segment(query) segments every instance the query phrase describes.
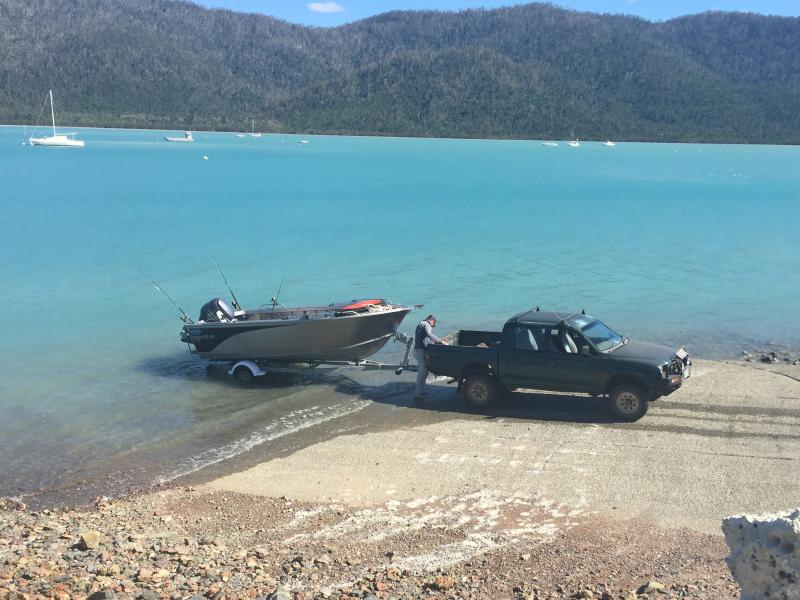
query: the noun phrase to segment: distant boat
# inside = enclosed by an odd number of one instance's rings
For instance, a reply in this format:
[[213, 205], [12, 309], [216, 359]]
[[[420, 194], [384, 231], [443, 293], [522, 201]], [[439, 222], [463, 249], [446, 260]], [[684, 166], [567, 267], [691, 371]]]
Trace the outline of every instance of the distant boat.
[[616, 146], [615, 142], [611, 141], [612, 140], [608, 140], [602, 144], [605, 146], [612, 147]]
[[245, 136], [246, 135], [242, 133], [239, 133], [235, 134], [235, 137], [240, 138], [244, 138]]
[[72, 139], [68, 136], [74, 136], [74, 133], [66, 133], [58, 134], [56, 131], [54, 113], [53, 95], [51, 90], [49, 90], [49, 99], [51, 107], [51, 114], [53, 135], [40, 138], [30, 137], [28, 141], [33, 146], [69, 147], [85, 147], [84, 141]]
[[575, 139], [568, 142], [568, 145], [575, 148], [580, 147], [580, 143], [578, 139], [576, 137]]
[[543, 142], [542, 141], [541, 146], [548, 147], [557, 147], [560, 145], [556, 142], [548, 141], [547, 142]]
[[183, 137], [174, 137], [164, 136], [164, 140], [168, 142], [182, 142], [180, 143], [193, 142], [194, 140], [191, 131], [186, 131]]
[[307, 144], [310, 142], [307, 140], [300, 140], [299, 143], [302, 144]]
[[254, 129], [254, 119], [252, 119], [251, 122], [251, 132], [250, 136], [254, 138], [259, 138], [263, 135], [259, 132], [255, 132]]

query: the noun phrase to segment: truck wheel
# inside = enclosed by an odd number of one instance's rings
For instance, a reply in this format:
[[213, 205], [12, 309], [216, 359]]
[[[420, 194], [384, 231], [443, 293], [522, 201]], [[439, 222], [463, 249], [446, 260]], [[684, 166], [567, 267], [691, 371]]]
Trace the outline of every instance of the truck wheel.
[[252, 372], [248, 367], [244, 366], [239, 366], [234, 372], [234, 376], [237, 382], [243, 386], [247, 386], [251, 385], [254, 379], [254, 376]]
[[649, 401], [644, 391], [636, 385], [625, 384], [614, 387], [610, 392], [608, 400], [608, 406], [611, 412], [620, 419], [631, 422], [639, 420], [647, 411], [649, 407]]
[[463, 387], [464, 394], [469, 403], [477, 407], [485, 407], [490, 406], [495, 403], [499, 395], [499, 389], [494, 379], [487, 375], [481, 374], [468, 376]]

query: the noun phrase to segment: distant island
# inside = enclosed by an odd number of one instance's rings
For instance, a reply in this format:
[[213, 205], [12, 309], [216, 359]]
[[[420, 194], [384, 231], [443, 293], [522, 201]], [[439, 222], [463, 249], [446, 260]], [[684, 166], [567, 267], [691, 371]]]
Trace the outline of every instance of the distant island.
[[69, 2], [0, 0], [0, 122], [10, 124], [34, 123], [47, 90], [56, 90], [60, 120], [66, 125], [249, 131], [254, 118], [256, 130], [268, 132], [491, 138], [563, 139], [567, 138], [697, 142], [800, 143], [800, 19], [741, 13], [712, 12], [655, 23], [632, 17], [570, 11], [547, 4], [530, 4], [492, 10], [467, 10], [460, 12], [396, 11], [331, 29], [304, 27], [262, 15], [210, 9], [176, 0], [73, 0]]

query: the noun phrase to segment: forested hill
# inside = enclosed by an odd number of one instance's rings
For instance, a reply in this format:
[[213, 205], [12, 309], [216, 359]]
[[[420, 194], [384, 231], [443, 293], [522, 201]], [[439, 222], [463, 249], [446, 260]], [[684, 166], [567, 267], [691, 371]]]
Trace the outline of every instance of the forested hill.
[[249, 129], [251, 117], [259, 130], [423, 136], [558, 138], [570, 137], [627, 140], [800, 143], [800, 19], [714, 12], [657, 23], [630, 17], [574, 12], [541, 3], [499, 9], [456, 12], [392, 12], [332, 29], [303, 27], [261, 15], [206, 9], [188, 2], [159, 0], [0, 0], [0, 123], [31, 123], [37, 118], [47, 90], [53, 88], [60, 120], [63, 124], [202, 129]]

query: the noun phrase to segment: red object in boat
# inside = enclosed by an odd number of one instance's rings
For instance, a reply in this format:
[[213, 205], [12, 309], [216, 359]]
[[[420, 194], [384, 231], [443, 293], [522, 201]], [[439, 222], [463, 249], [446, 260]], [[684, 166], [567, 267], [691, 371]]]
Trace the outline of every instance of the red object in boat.
[[340, 310], [356, 310], [365, 308], [369, 306], [373, 306], [382, 304], [384, 300], [378, 299], [369, 299], [367, 300], [362, 300], [356, 301], [348, 305], [341, 308]]

